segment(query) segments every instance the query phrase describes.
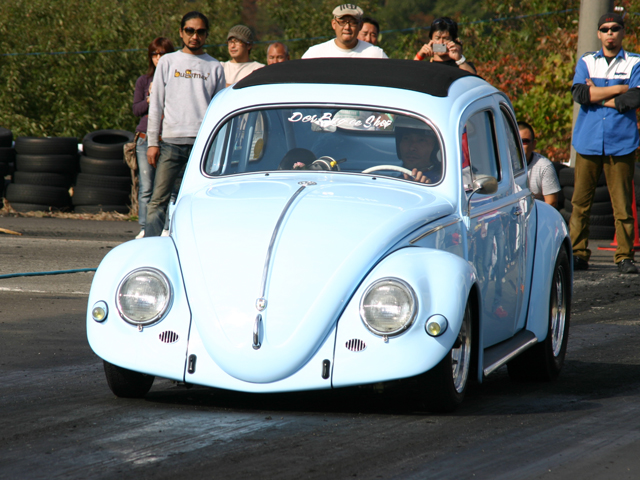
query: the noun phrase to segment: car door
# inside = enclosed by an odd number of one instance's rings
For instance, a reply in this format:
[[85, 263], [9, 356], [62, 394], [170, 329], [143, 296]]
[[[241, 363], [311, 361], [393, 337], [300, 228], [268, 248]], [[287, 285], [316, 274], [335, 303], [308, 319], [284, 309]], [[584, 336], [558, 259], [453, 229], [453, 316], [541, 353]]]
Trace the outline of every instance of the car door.
[[[500, 159], [500, 145], [497, 128], [502, 126], [501, 114], [492, 98], [488, 97], [472, 104], [463, 115], [461, 128], [462, 134], [463, 161], [469, 162], [470, 182], [465, 185], [466, 197], [469, 203], [468, 258], [477, 271], [482, 300], [482, 338], [483, 348], [493, 345], [514, 335], [522, 307], [521, 270], [519, 264], [522, 260], [516, 219], [520, 216], [521, 207], [514, 193], [514, 184], [510, 165]], [[496, 178], [498, 185], [497, 192], [486, 194], [478, 192], [471, 194], [471, 183], [484, 174]]]
[[515, 228], [517, 255], [516, 254], [519, 281], [518, 285], [521, 295], [517, 310], [519, 314], [516, 320], [516, 331], [524, 328], [526, 322], [527, 304], [526, 300], [529, 298], [531, 285], [531, 276], [526, 273], [533, 271], [533, 261], [535, 246], [535, 215], [532, 216], [534, 201], [529, 188], [524, 154], [515, 117], [510, 107], [505, 103], [501, 103], [500, 108], [503, 127], [499, 129], [499, 138], [504, 133], [504, 141], [501, 145], [505, 152], [502, 156], [511, 167], [514, 184], [514, 199], [519, 205], [519, 214], [515, 216], [513, 228]]

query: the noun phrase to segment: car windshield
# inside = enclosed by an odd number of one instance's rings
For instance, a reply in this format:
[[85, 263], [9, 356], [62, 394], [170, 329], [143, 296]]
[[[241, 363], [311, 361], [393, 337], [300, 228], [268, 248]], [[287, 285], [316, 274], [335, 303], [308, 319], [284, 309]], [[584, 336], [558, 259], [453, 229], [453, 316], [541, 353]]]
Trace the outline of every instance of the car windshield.
[[354, 173], [371, 173], [376, 172], [376, 176], [387, 176], [402, 179], [415, 180], [416, 172], [421, 172], [422, 183], [435, 184], [441, 180], [443, 173], [443, 157], [440, 139], [432, 127], [424, 121], [405, 115], [381, 111], [321, 107], [315, 108], [295, 108], [286, 108], [255, 110], [232, 117], [224, 124], [208, 147], [203, 166], [205, 174], [212, 176], [223, 176], [251, 172], [294, 171], [298, 170], [315, 171], [340, 171]]

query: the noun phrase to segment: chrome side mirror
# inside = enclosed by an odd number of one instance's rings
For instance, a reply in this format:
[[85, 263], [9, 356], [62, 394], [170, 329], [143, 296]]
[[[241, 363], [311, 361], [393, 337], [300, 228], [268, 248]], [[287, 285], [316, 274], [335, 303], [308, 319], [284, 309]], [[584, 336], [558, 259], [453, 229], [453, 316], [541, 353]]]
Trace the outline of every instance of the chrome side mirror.
[[484, 194], [492, 194], [496, 192], [498, 188], [498, 184], [497, 179], [492, 176], [486, 175], [479, 175], [473, 183], [472, 195], [477, 192]]
[[467, 207], [467, 216], [470, 212], [470, 202], [473, 195], [478, 192], [482, 194], [492, 194], [496, 192], [498, 188], [498, 183], [496, 178], [492, 176], [488, 175], [478, 175], [472, 184], [472, 190], [470, 195], [469, 195]]

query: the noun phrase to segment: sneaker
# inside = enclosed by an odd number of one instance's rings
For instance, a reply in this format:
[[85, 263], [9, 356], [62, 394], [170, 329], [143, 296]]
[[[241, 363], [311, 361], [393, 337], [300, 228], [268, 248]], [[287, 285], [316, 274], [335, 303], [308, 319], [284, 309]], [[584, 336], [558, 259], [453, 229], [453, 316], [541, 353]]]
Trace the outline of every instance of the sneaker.
[[168, 229], [164, 229], [161, 234], [162, 237], [168, 237], [169, 235], [169, 231]]
[[625, 259], [623, 260], [617, 264], [619, 272], [625, 274], [634, 274], [638, 273], [638, 270], [633, 260], [629, 259]]
[[136, 235], [135, 239], [139, 239], [143, 238], [145, 234], [145, 230], [143, 229], [141, 229], [139, 233]]
[[581, 270], [588, 270], [589, 266], [588, 261], [585, 260], [579, 257], [574, 256], [573, 259], [573, 267], [574, 271]]

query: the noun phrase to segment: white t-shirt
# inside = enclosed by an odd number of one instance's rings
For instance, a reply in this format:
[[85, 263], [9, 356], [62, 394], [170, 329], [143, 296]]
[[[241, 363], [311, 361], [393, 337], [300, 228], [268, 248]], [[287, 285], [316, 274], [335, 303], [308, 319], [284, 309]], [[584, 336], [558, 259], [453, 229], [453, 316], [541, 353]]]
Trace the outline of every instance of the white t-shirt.
[[528, 164], [528, 173], [530, 189], [536, 199], [544, 200], [544, 195], [550, 195], [559, 192], [561, 189], [554, 167], [549, 159], [534, 151], [531, 163]]
[[353, 49], [344, 49], [337, 46], [334, 38], [326, 42], [310, 47], [302, 57], [302, 59], [317, 58], [353, 57], [368, 58], [388, 58], [382, 49], [367, 42], [360, 40]]
[[265, 65], [254, 61], [249, 62], [239, 63], [228, 61], [226, 62], [221, 62], [223, 67], [227, 86], [234, 84], [250, 74], [253, 71], [263, 67]]

